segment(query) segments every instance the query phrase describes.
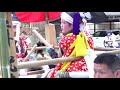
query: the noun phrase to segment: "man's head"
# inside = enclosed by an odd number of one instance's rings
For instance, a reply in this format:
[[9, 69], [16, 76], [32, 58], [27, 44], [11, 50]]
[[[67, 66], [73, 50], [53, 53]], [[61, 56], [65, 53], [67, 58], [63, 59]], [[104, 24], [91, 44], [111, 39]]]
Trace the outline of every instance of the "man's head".
[[107, 31], [107, 36], [111, 36], [112, 34], [113, 33], [109, 31], [108, 33]]
[[101, 54], [96, 57], [94, 61], [94, 78], [120, 78], [120, 61], [119, 57], [114, 54], [106, 53], [102, 54]]
[[28, 34], [24, 31], [20, 33], [20, 38], [22, 39], [26, 39], [27, 35]]
[[16, 34], [17, 28], [20, 28], [21, 24], [19, 21], [12, 21], [13, 28], [14, 36], [16, 36]]

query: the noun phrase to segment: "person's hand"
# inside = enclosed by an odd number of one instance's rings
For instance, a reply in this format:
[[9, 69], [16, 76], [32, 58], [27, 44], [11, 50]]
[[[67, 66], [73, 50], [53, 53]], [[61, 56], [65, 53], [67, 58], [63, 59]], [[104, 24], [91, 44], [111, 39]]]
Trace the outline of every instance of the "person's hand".
[[54, 48], [52, 44], [51, 46], [47, 48], [47, 51], [51, 57], [51, 58], [55, 59], [53, 58], [58, 58], [58, 54], [56, 53]]
[[54, 49], [53, 43], [52, 45], [51, 45], [47, 48], [53, 48]]
[[55, 78], [70, 78], [69, 73], [70, 72], [64, 71], [59, 71], [55, 74]]

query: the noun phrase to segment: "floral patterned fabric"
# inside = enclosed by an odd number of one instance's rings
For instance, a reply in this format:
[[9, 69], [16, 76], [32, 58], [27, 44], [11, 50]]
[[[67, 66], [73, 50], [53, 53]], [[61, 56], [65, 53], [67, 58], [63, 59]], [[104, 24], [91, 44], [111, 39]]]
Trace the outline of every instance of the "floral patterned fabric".
[[[26, 41], [24, 41], [26, 40], [22, 38], [22, 40], [23, 52], [16, 53], [16, 55], [18, 62], [23, 62], [23, 59], [25, 55], [26, 49], [27, 47], [28, 49], [28, 45]], [[20, 44], [20, 49], [22, 49], [21, 46]]]
[[[72, 52], [74, 49], [75, 48], [71, 49], [68, 49], [71, 44], [73, 43], [76, 38], [76, 36], [72, 34], [73, 35], [65, 36], [63, 37], [58, 44], [60, 48], [61, 48], [65, 51], [63, 57], [69, 57], [69, 56]], [[78, 72], [76, 71], [86, 71], [84, 72], [88, 71], [88, 70], [84, 57], [79, 58], [78, 60], [70, 62], [72, 63], [67, 67], [66, 71], [70, 72], [74, 71]], [[91, 49], [94, 49], [93, 41], [91, 36], [90, 36], [89, 32], [85, 31], [84, 32], [84, 33], [86, 37], [88, 42]], [[58, 63], [54, 69], [50, 76], [52, 78], [54, 78], [54, 76], [58, 70], [60, 70], [62, 65], [64, 64], [62, 63]]]

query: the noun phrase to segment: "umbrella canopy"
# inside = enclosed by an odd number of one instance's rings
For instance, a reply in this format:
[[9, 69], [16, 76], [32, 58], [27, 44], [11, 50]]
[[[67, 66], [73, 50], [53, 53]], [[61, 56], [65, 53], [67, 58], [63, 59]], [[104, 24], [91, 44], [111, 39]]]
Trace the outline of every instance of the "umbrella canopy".
[[26, 22], [24, 23], [31, 22], [39, 22], [49, 20], [55, 20], [59, 18], [60, 18], [60, 16], [61, 12], [16, 12], [16, 16], [19, 18], [20, 22]]

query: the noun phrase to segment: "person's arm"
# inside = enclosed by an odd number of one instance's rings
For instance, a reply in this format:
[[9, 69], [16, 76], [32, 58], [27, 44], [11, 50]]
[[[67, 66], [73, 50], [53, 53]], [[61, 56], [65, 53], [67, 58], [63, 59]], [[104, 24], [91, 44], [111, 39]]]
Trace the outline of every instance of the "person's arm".
[[48, 51], [49, 55], [53, 58], [59, 58], [63, 56], [64, 52], [60, 47], [59, 50], [56, 52], [54, 48], [49, 48]]
[[49, 47], [48, 52], [52, 59], [57, 58], [58, 58], [58, 53], [56, 52], [54, 48], [50, 48]]
[[58, 53], [58, 58], [62, 57], [64, 53], [64, 52], [60, 47], [57, 53]]

